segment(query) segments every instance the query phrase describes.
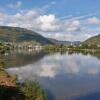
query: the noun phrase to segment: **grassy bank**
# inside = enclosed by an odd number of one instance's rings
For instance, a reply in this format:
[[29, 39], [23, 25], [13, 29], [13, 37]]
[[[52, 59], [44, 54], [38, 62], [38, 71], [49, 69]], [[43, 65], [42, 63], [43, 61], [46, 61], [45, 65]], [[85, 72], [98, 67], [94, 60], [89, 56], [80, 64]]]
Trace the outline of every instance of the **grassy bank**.
[[40, 86], [37, 82], [31, 81], [26, 80], [28, 81], [26, 81], [22, 84], [18, 84], [16, 83], [17, 79], [16, 75], [15, 75], [11, 77], [10, 77], [6, 71], [4, 70], [3, 65], [4, 64], [2, 60], [0, 62], [0, 100], [48, 100], [47, 97], [46, 93], [45, 92]]

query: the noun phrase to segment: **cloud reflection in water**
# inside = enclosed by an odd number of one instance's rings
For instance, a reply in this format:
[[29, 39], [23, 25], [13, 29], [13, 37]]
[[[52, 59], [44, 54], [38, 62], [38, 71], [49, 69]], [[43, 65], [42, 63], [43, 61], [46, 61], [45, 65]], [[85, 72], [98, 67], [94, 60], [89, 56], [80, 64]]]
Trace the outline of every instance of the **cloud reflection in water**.
[[34, 64], [30, 64], [25, 66], [19, 67], [9, 68], [5, 70], [9, 71], [7, 72], [13, 74], [17, 74], [20, 80], [22, 79], [31, 78], [35, 79], [37, 77], [45, 77], [54, 78], [58, 75], [66, 74], [71, 75], [75, 74], [76, 75], [84, 75], [82, 76], [89, 75], [97, 75], [100, 71], [100, 62], [97, 58], [90, 56], [91, 55], [85, 56], [80, 54], [76, 55], [78, 54], [68, 55], [67, 53], [63, 55], [62, 55], [58, 53], [54, 55], [50, 55], [46, 56], [42, 59]]

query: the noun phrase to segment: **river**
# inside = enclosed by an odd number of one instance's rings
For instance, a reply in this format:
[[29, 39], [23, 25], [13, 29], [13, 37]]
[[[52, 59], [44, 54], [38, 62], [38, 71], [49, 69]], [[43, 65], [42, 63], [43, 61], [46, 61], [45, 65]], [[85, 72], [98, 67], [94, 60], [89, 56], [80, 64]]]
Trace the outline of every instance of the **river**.
[[18, 80], [19, 82], [23, 82], [28, 79], [29, 80], [34, 80], [38, 81], [41, 86], [47, 91], [49, 98], [49, 100], [100, 100], [100, 53], [95, 54], [91, 54], [87, 53], [88, 54], [78, 53], [71, 53], [67, 52], [63, 53], [51, 53], [51, 54], [40, 52], [36, 53], [30, 52], [25, 51], [27, 52], [22, 51], [24, 52], [14, 52], [7, 55], [3, 58], [5, 62], [5, 70], [11, 75], [15, 74], [18, 76]]

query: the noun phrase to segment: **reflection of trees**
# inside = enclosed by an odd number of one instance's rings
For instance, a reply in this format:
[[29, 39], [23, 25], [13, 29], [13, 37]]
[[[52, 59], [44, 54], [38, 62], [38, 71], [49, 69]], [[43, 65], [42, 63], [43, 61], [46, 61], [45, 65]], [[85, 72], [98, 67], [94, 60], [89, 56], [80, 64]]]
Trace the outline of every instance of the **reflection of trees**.
[[92, 55], [94, 56], [100, 60], [100, 52], [97, 52]]
[[4, 67], [4, 59], [1, 55], [0, 58], [0, 69]]
[[17, 53], [14, 52], [12, 53], [7, 56], [5, 56], [5, 67], [11, 67], [18, 66], [22, 66], [33, 63], [39, 60], [45, 56], [46, 54], [47, 53], [39, 52], [38, 53], [34, 52], [25, 54], [23, 53], [19, 53], [15, 52]]
[[[49, 54], [53, 54], [58, 52], [51, 52], [53, 53], [47, 52], [42, 52], [44, 51], [38, 52], [31, 51], [33, 52], [31, 52], [25, 51], [21, 52], [13, 52], [10, 54], [6, 56], [0, 57], [1, 59], [1, 63], [2, 61], [6, 64], [3, 66], [7, 67], [22, 66], [29, 64], [31, 64], [38, 61], [38, 60], [42, 59], [45, 55]], [[97, 52], [98, 51], [95, 52], [83, 50], [70, 50], [68, 51], [67, 52], [69, 54], [70, 55], [75, 54], [90, 55], [98, 58], [99, 60], [100, 58], [100, 52], [99, 51]], [[65, 53], [67, 53], [65, 52], [59, 52], [63, 55]]]
[[77, 51], [73, 50], [72, 50], [68, 51], [68, 53], [69, 55], [76, 54], [89, 55], [93, 56], [99, 59], [100, 59], [100, 51], [92, 51], [80, 50], [75, 50]]
[[68, 51], [69, 56], [70, 55], [75, 54], [81, 54], [86, 55], [90, 54], [90, 52], [83, 50], [85, 51], [79, 50], [72, 50]]

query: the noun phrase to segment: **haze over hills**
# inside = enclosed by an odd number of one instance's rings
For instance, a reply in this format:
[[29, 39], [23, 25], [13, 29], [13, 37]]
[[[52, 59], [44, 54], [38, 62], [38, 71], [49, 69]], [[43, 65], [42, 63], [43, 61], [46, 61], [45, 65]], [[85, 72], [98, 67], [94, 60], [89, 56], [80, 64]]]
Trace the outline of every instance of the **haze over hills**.
[[16, 27], [1, 26], [0, 27], [0, 41], [5, 42], [20, 42], [29, 41], [27, 42], [32, 41], [36, 41], [37, 43], [44, 44], [53, 44], [51, 41], [37, 33], [33, 31], [22, 28]]
[[88, 39], [84, 42], [83, 43], [91, 45], [93, 44], [94, 45], [100, 45], [100, 34], [98, 35], [97, 35]]
[[82, 42], [78, 41], [63, 41], [50, 38], [48, 38], [49, 40], [55, 44], [62, 45], [60, 44], [65, 45], [78, 45]]

